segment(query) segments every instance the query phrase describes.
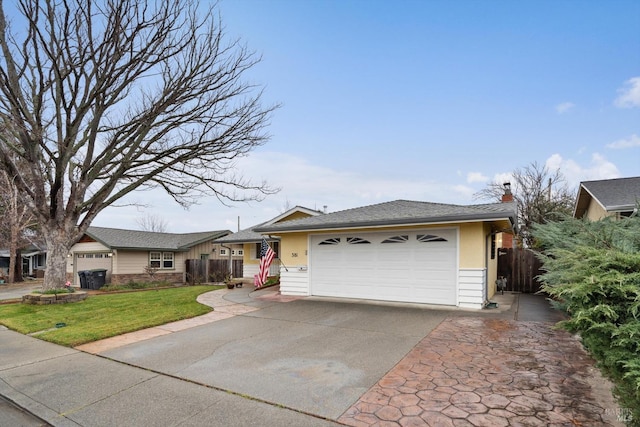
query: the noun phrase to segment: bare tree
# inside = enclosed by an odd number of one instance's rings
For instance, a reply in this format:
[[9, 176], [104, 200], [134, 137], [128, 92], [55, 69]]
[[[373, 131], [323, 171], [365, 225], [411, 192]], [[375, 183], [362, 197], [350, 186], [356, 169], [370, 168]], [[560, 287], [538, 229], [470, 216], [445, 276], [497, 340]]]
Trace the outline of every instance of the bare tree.
[[[250, 183], [234, 170], [236, 160], [268, 140], [265, 130], [274, 107], [261, 106], [261, 89], [244, 81], [243, 76], [261, 59], [237, 41], [227, 41], [213, 5], [205, 9], [196, 1], [172, 0], [148, 3], [135, 0], [117, 0], [95, 3], [91, 0], [19, 0], [10, 23], [0, 0], [0, 167], [16, 179], [16, 186], [33, 210], [48, 248], [44, 288], [62, 287], [65, 282], [67, 252], [78, 241], [99, 212], [135, 190], [162, 189], [181, 205], [188, 206], [203, 196], [213, 196], [222, 202], [260, 199], [273, 191], [264, 183]], [[24, 169], [16, 165], [15, 157], [27, 165]]]
[[0, 205], [3, 217], [0, 233], [2, 240], [6, 242], [9, 252], [9, 260], [8, 283], [12, 283], [22, 280], [22, 275], [17, 274], [22, 268], [20, 252], [20, 247], [25, 243], [24, 234], [26, 230], [35, 225], [35, 219], [31, 209], [21, 198], [18, 190], [15, 184], [15, 179], [0, 169]]
[[[575, 202], [575, 191], [570, 190], [563, 175], [559, 170], [551, 171], [546, 167], [534, 162], [522, 168], [515, 169], [512, 173], [511, 185], [513, 196], [518, 208], [519, 237], [525, 247], [533, 247], [534, 242], [531, 233], [532, 225], [540, 224], [561, 219], [565, 215], [572, 214]], [[484, 189], [476, 193], [473, 197], [480, 199], [500, 201], [504, 191], [503, 182], [492, 182]]]
[[147, 231], [154, 232], [158, 232], [162, 233], [167, 232], [168, 228], [166, 221], [162, 218], [156, 215], [150, 214], [145, 215], [145, 216], [137, 218], [136, 222], [142, 230]]

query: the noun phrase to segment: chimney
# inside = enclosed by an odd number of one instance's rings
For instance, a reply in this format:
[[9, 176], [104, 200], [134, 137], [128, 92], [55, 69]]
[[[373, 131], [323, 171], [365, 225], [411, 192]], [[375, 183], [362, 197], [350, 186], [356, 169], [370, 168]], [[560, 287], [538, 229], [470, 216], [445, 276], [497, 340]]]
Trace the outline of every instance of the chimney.
[[[504, 189], [504, 193], [501, 198], [501, 203], [510, 202], [514, 201], [513, 195], [511, 191], [511, 186], [510, 182], [505, 182], [503, 185]], [[513, 248], [513, 235], [508, 233], [502, 233], [502, 243], [501, 247], [506, 248]]]
[[513, 195], [511, 191], [511, 186], [510, 182], [505, 182], [503, 185], [504, 189], [504, 193], [501, 198], [501, 202], [513, 202]]

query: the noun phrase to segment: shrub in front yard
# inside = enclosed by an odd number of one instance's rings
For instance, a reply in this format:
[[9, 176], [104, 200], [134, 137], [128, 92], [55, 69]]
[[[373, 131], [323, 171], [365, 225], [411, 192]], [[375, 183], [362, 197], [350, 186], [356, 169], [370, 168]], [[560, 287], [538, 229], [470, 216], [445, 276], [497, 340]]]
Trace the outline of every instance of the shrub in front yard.
[[537, 226], [533, 233], [541, 249], [545, 272], [541, 277], [544, 290], [561, 303], [571, 317], [560, 325], [572, 332], [579, 333], [585, 346], [596, 359], [603, 370], [614, 382], [616, 394], [621, 408], [631, 411], [633, 422], [640, 423], [640, 218], [632, 217], [619, 220], [607, 219], [595, 222], [573, 219]]

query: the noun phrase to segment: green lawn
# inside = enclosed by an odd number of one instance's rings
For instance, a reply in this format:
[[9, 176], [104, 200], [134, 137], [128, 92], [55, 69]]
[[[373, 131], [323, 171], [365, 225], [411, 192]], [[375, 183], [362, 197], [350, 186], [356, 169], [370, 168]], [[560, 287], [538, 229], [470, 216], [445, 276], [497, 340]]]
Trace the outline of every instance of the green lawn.
[[[196, 299], [199, 294], [223, 287], [221, 286], [191, 286], [185, 287], [147, 291], [91, 296], [84, 301], [75, 303], [51, 305], [10, 304], [0, 306], [0, 324], [24, 334], [45, 331], [37, 334], [37, 338], [67, 346], [74, 346], [134, 331], [200, 315], [210, 312], [212, 308], [197, 303]], [[55, 328], [58, 323], [66, 323], [65, 327]]]

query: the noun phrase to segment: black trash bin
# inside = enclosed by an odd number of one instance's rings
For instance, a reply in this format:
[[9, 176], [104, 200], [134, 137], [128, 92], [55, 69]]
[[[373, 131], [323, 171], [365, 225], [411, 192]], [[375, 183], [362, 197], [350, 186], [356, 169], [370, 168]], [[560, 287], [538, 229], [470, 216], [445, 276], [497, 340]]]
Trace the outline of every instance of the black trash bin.
[[78, 273], [80, 281], [80, 287], [83, 289], [89, 289], [88, 281], [88, 277], [90, 273], [89, 271], [79, 271]]
[[92, 279], [92, 289], [96, 290], [101, 288], [101, 287], [105, 285], [106, 279], [106, 274], [107, 270], [105, 269], [95, 269], [90, 271]]

